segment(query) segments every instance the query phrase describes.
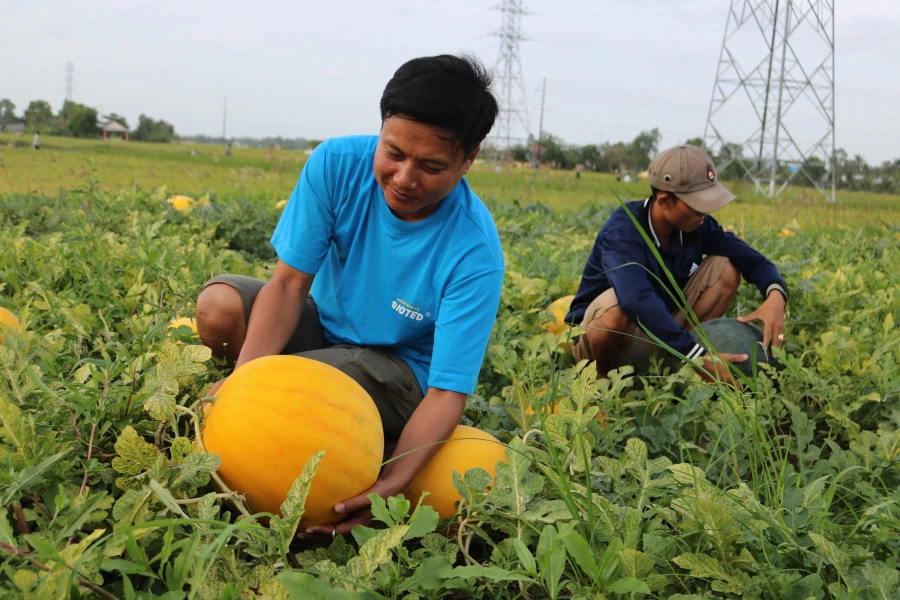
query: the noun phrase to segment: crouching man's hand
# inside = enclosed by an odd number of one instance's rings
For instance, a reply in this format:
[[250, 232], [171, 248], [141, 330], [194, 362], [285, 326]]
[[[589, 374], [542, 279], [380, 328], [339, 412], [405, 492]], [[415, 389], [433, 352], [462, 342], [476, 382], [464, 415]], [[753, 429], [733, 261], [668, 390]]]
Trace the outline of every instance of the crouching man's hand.
[[782, 347], [784, 336], [785, 309], [786, 303], [783, 295], [774, 290], [757, 310], [745, 316], [737, 317], [738, 321], [744, 323], [755, 321], [761, 321], [764, 326], [764, 333], [763, 344], [767, 348], [771, 345], [778, 348]]
[[719, 381], [738, 386], [740, 385], [734, 379], [730, 367], [728, 363], [738, 363], [748, 360], [748, 355], [744, 354], [734, 354], [722, 353], [717, 356], [708, 355], [704, 358], [702, 367], [697, 369], [702, 379], [707, 382]]

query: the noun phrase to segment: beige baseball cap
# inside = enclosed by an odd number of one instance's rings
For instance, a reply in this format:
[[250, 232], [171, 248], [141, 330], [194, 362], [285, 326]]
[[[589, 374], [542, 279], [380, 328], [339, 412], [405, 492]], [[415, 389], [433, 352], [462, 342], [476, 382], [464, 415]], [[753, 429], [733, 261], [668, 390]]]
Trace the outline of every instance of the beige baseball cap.
[[673, 193], [694, 210], [704, 213], [711, 213], [723, 207], [736, 198], [733, 194], [718, 182], [714, 163], [708, 154], [700, 147], [689, 145], [681, 145], [661, 151], [651, 163], [648, 169], [649, 173], [648, 179], [651, 186], [656, 189]]

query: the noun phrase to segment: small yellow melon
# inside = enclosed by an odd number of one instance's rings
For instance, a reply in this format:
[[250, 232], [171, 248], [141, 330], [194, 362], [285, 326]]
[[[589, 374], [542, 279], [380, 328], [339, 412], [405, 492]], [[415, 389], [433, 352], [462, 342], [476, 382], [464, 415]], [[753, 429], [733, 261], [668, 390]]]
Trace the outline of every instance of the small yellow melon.
[[17, 331], [21, 329], [21, 323], [15, 314], [8, 310], [0, 306], [0, 344], [3, 344], [4, 338], [2, 332], [4, 328], [8, 328]]
[[195, 320], [189, 317], [180, 317], [182, 318], [172, 319], [167, 326], [167, 335], [171, 336], [174, 331], [183, 326], [189, 327], [193, 332], [196, 337], [197, 333], [197, 328]]
[[570, 295], [558, 299], [552, 302], [546, 309], [551, 316], [550, 320], [546, 321], [540, 327], [555, 335], [563, 333], [570, 329], [570, 325], [566, 324], [564, 320], [570, 308], [571, 303], [575, 295]]
[[193, 198], [181, 195], [176, 195], [168, 198], [167, 201], [174, 209], [183, 214], [187, 214], [191, 209], [195, 201]]
[[451, 437], [420, 471], [403, 494], [412, 502], [416, 503], [424, 490], [430, 492], [422, 503], [434, 508], [441, 518], [448, 518], [456, 514], [456, 504], [462, 498], [452, 483], [454, 470], [462, 476], [470, 469], [479, 467], [485, 470], [493, 478], [496, 474], [495, 464], [499, 461], [505, 462], [506, 446], [490, 434], [470, 426], [458, 425]]

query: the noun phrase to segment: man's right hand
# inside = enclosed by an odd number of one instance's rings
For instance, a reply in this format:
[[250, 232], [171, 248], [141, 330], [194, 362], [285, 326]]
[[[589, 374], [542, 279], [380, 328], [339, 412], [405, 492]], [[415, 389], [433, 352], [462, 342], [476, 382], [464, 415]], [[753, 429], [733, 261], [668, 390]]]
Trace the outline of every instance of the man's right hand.
[[702, 379], [707, 382], [720, 381], [734, 385], [739, 385], [734, 379], [730, 367], [728, 363], [738, 363], [746, 361], [749, 358], [747, 354], [734, 354], [722, 353], [716, 356], [709, 355], [704, 358], [702, 367], [698, 371]]

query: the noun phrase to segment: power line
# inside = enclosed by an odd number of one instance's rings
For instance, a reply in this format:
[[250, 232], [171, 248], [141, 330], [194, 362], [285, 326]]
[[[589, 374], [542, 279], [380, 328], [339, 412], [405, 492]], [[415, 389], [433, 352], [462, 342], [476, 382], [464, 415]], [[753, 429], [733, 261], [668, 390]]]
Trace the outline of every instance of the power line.
[[38, 0], [29, 0], [22, 3], [14, 6], [0, 13], [0, 15], [4, 15], [15, 11], [21, 8], [34, 3]]
[[29, 39], [21, 40], [5, 44], [0, 47], [7, 47], [16, 46], [51, 37], [93, 25], [136, 12], [157, 4], [167, 1], [168, 0], [156, 0], [147, 4], [106, 16], [95, 20], [34, 37]]

